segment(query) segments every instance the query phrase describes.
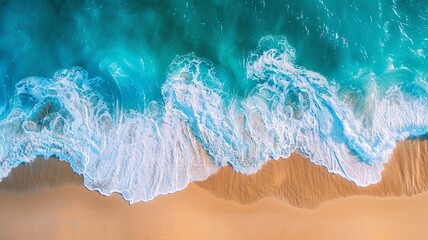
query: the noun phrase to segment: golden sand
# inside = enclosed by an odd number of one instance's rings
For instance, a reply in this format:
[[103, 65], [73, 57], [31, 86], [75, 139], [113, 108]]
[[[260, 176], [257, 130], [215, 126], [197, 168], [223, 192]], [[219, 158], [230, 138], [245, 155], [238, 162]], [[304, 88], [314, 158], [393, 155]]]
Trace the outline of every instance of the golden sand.
[[177, 193], [159, 197], [149, 202], [129, 205], [119, 196], [104, 197], [95, 192], [88, 191], [83, 186], [71, 185], [35, 191], [25, 194], [21, 194], [0, 192], [0, 227], [1, 239], [157, 239], [176, 239], [180, 240], [225, 239], [330, 239], [363, 239], [367, 240], [426, 239], [426, 224], [428, 217], [428, 193], [409, 198], [385, 198], [353, 197], [330, 201], [313, 210], [296, 208], [277, 199], [269, 197], [248, 205], [243, 205], [236, 202], [218, 198], [193, 183], [187, 189]]
[[206, 181], [191, 184], [184, 190], [176, 193], [158, 197], [149, 202], [129, 205], [118, 194], [108, 197], [104, 197], [83, 187], [81, 178], [72, 173], [67, 163], [54, 160], [45, 161], [40, 159], [32, 164], [21, 166], [12, 172], [10, 177], [0, 184], [0, 239], [426, 239], [426, 224], [428, 220], [428, 193], [423, 193], [416, 196], [409, 196], [426, 191], [428, 172], [427, 141], [407, 141], [399, 144], [391, 160], [387, 165], [380, 183], [364, 188], [360, 188], [338, 176], [327, 173], [325, 169], [295, 155], [291, 159], [270, 162], [257, 174], [249, 176], [238, 174], [225, 167]]
[[79, 185], [83, 184], [83, 178], [72, 171], [70, 165], [66, 162], [58, 160], [52, 157], [46, 160], [38, 156], [31, 164], [25, 164], [13, 169], [9, 176], [0, 182], [0, 190], [6, 191], [23, 192], [34, 191], [43, 188], [71, 184], [75, 184]]
[[219, 197], [244, 203], [250, 203], [269, 196], [281, 199], [297, 207], [310, 208], [316, 207], [321, 203], [329, 200], [356, 195], [389, 197], [410, 196], [427, 191], [428, 187], [428, 141], [413, 140], [398, 143], [390, 160], [385, 166], [380, 183], [363, 188], [359, 187], [337, 175], [328, 173], [326, 168], [314, 164], [295, 153], [287, 160], [270, 161], [257, 173], [249, 176], [234, 172], [230, 167], [222, 169], [205, 181], [197, 184]]

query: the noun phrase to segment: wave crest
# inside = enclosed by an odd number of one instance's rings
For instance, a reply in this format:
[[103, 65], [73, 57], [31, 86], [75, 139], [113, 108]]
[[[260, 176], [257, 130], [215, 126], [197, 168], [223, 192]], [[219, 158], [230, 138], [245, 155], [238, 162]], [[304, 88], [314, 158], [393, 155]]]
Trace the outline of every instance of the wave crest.
[[215, 65], [192, 54], [176, 57], [170, 66], [166, 81], [162, 87], [163, 103], [151, 102], [143, 113], [121, 108], [114, 91], [106, 80], [99, 78], [89, 78], [87, 72], [80, 67], [58, 70], [52, 78], [30, 77], [22, 80], [16, 86], [16, 93], [11, 102], [13, 107], [4, 119], [0, 121], [0, 177], [6, 177], [11, 169], [24, 162], [30, 162], [38, 155], [48, 156], [55, 155], [71, 164], [74, 171], [83, 175], [86, 186], [107, 195], [118, 191], [130, 202], [149, 200], [158, 195], [172, 192], [182, 189], [191, 181], [203, 180], [222, 166], [230, 165], [239, 172], [250, 174], [255, 172], [270, 158], [286, 158], [293, 152], [299, 152], [316, 164], [325, 166], [328, 170], [363, 186], [379, 181], [383, 167], [397, 142], [411, 136], [420, 136], [428, 131], [428, 100], [426, 92], [418, 90], [418, 98], [408, 98], [402, 85], [392, 86], [385, 96], [380, 97], [375, 94], [365, 97], [374, 99], [364, 106], [364, 118], [356, 115], [350, 103], [339, 99], [337, 86], [323, 76], [295, 64], [295, 52], [284, 37], [268, 36], [261, 39], [257, 48], [251, 52], [246, 60], [247, 77], [258, 82], [247, 98], [230, 98], [224, 90], [222, 80], [216, 77]]

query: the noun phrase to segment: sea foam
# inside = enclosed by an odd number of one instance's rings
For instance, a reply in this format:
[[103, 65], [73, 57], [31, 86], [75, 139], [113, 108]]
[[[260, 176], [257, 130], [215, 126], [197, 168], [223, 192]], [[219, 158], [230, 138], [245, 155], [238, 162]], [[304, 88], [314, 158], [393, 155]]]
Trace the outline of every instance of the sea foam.
[[294, 50], [283, 36], [266, 36], [260, 40], [257, 48], [251, 52], [245, 61], [246, 77], [258, 82], [246, 97], [233, 97], [225, 90], [221, 79], [217, 77], [214, 64], [191, 53], [176, 57], [170, 65], [162, 91], [163, 102], [152, 101], [141, 111], [126, 109], [120, 104], [122, 100], [110, 82], [101, 78], [89, 78], [87, 72], [79, 67], [58, 70], [52, 78], [30, 77], [21, 80], [16, 86], [16, 93], [10, 102], [12, 108], [0, 122], [0, 176], [4, 179], [18, 164], [31, 162], [37, 155], [49, 156], [54, 155], [70, 163], [74, 171], [83, 175], [85, 186], [106, 195], [117, 192], [130, 202], [147, 201], [158, 195], [174, 192], [184, 188], [189, 182], [203, 180], [223, 166], [230, 165], [237, 171], [248, 174], [256, 173], [269, 159], [287, 158], [291, 153], [296, 152], [309, 158], [313, 163], [324, 166], [332, 173], [338, 174], [360, 186], [365, 186], [380, 181], [383, 164], [387, 162], [397, 141], [427, 133], [428, 119], [428, 98], [424, 88], [410, 87], [405, 84], [394, 85], [384, 94], [378, 94], [376, 83], [372, 86], [361, 114], [357, 114], [351, 102], [340, 96], [338, 86], [323, 76], [297, 65]]

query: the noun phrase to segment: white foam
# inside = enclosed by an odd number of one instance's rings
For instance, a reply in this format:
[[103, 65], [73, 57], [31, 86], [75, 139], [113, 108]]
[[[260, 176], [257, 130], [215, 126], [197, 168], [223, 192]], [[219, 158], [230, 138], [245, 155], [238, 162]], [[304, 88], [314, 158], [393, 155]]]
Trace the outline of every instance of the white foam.
[[[88, 78], [87, 72], [78, 67], [56, 71], [53, 78], [29, 77], [18, 83], [12, 109], [6, 118], [0, 121], [0, 177], [6, 177], [11, 169], [23, 162], [31, 162], [36, 155], [49, 156], [53, 154], [70, 163], [73, 169], [84, 176], [85, 186], [106, 195], [119, 191], [129, 202], [146, 201], [158, 195], [173, 192], [184, 188], [189, 182], [205, 179], [219, 168], [228, 164], [238, 171], [249, 174], [256, 172], [270, 158], [288, 157], [293, 151], [309, 157], [311, 161], [362, 186], [379, 182], [382, 170], [398, 140], [427, 133], [428, 107], [426, 95], [410, 99], [400, 90], [400, 86], [393, 86], [385, 97], [380, 97], [374, 88], [370, 96], [377, 104], [366, 111], [364, 118], [370, 120], [368, 125], [362, 118], [357, 118], [350, 104], [339, 100], [336, 87], [319, 74], [294, 65], [295, 54], [285, 38], [268, 36], [260, 40], [258, 48], [251, 52], [246, 62], [247, 77], [259, 82], [248, 98], [224, 101], [233, 98], [223, 91], [221, 81], [216, 78], [215, 69], [211, 63], [192, 54], [176, 57], [170, 67], [166, 82], [162, 87], [164, 105], [154, 102], [150, 103], [143, 113], [118, 108], [117, 100], [101, 78]], [[37, 116], [42, 108], [45, 114]]]

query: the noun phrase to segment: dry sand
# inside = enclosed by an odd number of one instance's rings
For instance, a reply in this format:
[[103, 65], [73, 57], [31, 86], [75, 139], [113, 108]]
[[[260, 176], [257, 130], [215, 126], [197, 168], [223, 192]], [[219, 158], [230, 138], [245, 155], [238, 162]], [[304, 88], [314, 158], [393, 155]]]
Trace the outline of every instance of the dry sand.
[[[82, 186], [80, 178], [71, 172], [66, 163], [55, 160], [46, 161], [38, 160], [33, 164], [22, 166], [12, 172], [10, 178], [0, 184], [0, 239], [427, 239], [428, 213], [428, 193], [423, 193], [416, 196], [406, 197], [426, 190], [428, 173], [427, 141], [407, 141], [399, 144], [390, 162], [386, 167], [382, 181], [378, 184], [362, 189], [334, 175], [328, 174], [324, 168], [316, 166], [298, 157], [268, 163], [257, 175], [247, 176], [238, 174], [226, 168], [203, 182], [191, 184], [181, 192], [159, 197], [149, 202], [129, 205], [118, 195], [104, 197], [95, 192], [90, 192]], [[353, 196], [362, 194], [383, 197]]]
[[253, 204], [244, 205], [216, 197], [192, 183], [188, 188], [180, 192], [165, 196], [161, 196], [150, 202], [128, 205], [118, 196], [104, 197], [94, 192], [90, 192], [81, 186], [66, 186], [36, 191], [28, 194], [0, 193], [0, 227], [1, 239], [170, 239], [307, 239], [391, 239], [426, 239], [428, 212], [428, 193], [410, 198], [383, 198], [353, 197], [330, 201], [313, 210], [297, 208], [273, 198], [265, 198]]

